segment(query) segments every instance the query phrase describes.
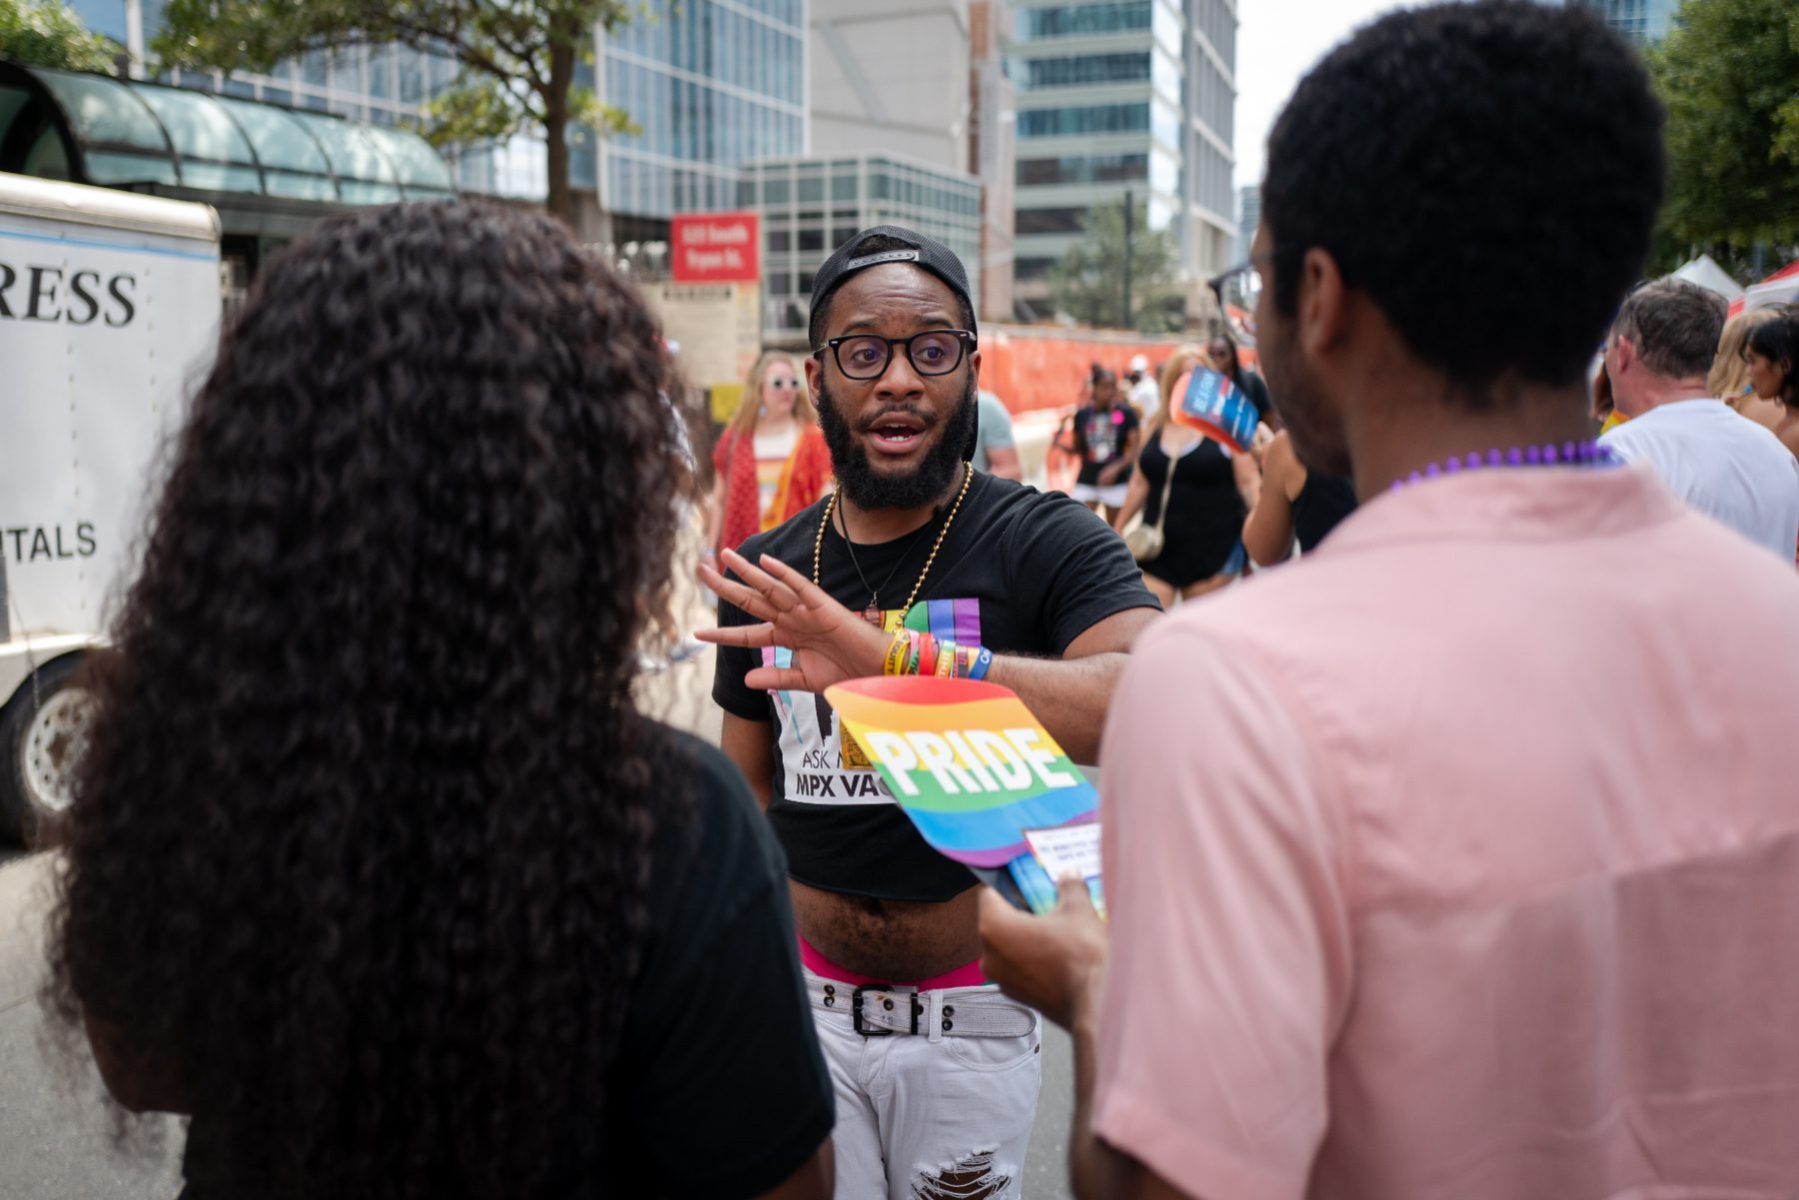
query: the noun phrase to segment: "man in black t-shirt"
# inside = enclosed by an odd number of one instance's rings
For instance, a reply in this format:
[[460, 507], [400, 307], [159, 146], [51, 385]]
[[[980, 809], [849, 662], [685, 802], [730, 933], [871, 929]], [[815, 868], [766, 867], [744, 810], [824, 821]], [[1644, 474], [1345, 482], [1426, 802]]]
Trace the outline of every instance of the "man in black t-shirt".
[[964, 460], [974, 432], [979, 354], [964, 268], [948, 249], [904, 228], [880, 227], [854, 237], [829, 258], [815, 279], [808, 372], [840, 491], [723, 559], [733, 577], [701, 569], [719, 597], [720, 629], [701, 635], [721, 646], [713, 694], [725, 711], [722, 744], [763, 802], [786, 852], [809, 995], [837, 1095], [837, 1196], [1002, 1195], [1019, 1176], [1034, 1112], [1040, 1059], [1036, 1016], [980, 985], [973, 876], [926, 846], [821, 695], [832, 682], [882, 673], [890, 647], [913, 635], [1015, 691], [1073, 758], [1093, 762], [1109, 696], [1133, 638], [1158, 611], [1122, 541], [1076, 502], [971, 471]]

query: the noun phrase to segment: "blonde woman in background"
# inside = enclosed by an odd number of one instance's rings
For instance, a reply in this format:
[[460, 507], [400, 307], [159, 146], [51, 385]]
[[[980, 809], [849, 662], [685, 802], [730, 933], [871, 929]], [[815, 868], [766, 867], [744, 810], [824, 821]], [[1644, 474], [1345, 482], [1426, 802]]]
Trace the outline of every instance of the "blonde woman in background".
[[753, 534], [776, 527], [817, 501], [828, 488], [831, 478], [830, 458], [797, 358], [783, 351], [766, 351], [752, 367], [738, 411], [713, 450], [715, 474], [709, 544], [713, 550], [734, 549]]
[[[1196, 366], [1213, 365], [1205, 348], [1191, 345], [1179, 348], [1164, 366], [1160, 381], [1161, 402], [1138, 457], [1138, 467], [1115, 525], [1121, 531], [1140, 510], [1150, 525], [1163, 521], [1164, 546], [1157, 556], [1141, 563], [1145, 583], [1167, 609], [1179, 598], [1190, 599], [1230, 583], [1244, 570], [1245, 558], [1241, 534], [1246, 514], [1255, 506], [1261, 483], [1260, 470], [1252, 454], [1236, 452], [1195, 429], [1169, 421], [1174, 389], [1181, 376]], [[1167, 516], [1161, 514], [1164, 491], [1168, 491]], [[1170, 469], [1174, 472], [1172, 485], [1167, 484]]]
[[1746, 348], [1751, 334], [1758, 326], [1780, 319], [1780, 309], [1764, 308], [1741, 313], [1728, 321], [1721, 334], [1718, 351], [1707, 379], [1707, 389], [1711, 395], [1723, 401], [1742, 415], [1773, 431], [1777, 429], [1786, 413], [1778, 399], [1758, 396], [1752, 382]]

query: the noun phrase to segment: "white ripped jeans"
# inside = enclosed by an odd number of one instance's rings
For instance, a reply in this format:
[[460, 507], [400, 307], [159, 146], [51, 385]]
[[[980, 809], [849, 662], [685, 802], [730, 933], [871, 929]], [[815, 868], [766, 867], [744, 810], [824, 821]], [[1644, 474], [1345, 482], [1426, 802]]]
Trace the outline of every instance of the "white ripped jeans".
[[[1024, 1160], [1032, 1130], [1041, 1076], [1040, 1017], [1026, 1035], [1013, 1037], [930, 1036], [927, 1032], [868, 1037], [854, 1030], [847, 1000], [852, 987], [804, 972], [820, 1044], [833, 1081], [837, 1113], [833, 1138], [837, 1200], [1021, 1200]], [[921, 995], [931, 1001], [921, 1025], [927, 1028], [960, 996], [992, 996], [993, 988], [954, 988]], [[829, 1010], [815, 1002], [826, 985], [834, 987], [838, 1003]]]

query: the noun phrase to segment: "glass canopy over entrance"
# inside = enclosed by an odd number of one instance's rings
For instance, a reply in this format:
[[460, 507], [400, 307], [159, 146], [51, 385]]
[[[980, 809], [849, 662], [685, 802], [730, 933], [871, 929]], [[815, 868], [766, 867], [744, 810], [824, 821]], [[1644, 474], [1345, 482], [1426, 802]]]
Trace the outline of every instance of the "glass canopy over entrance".
[[417, 134], [259, 102], [132, 80], [0, 63], [0, 171], [207, 201], [219, 211], [225, 234], [291, 237], [329, 211], [346, 207], [455, 196], [452, 175], [445, 161]]

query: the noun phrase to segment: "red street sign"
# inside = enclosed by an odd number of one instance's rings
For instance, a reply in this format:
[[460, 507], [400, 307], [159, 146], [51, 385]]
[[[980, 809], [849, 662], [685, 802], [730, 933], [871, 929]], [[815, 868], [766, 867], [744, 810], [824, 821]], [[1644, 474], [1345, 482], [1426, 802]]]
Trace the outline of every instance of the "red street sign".
[[671, 220], [672, 277], [675, 282], [755, 282], [759, 280], [759, 217], [753, 212], [675, 215]]

